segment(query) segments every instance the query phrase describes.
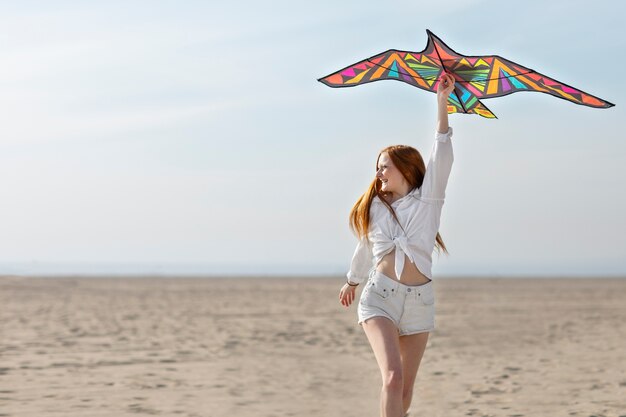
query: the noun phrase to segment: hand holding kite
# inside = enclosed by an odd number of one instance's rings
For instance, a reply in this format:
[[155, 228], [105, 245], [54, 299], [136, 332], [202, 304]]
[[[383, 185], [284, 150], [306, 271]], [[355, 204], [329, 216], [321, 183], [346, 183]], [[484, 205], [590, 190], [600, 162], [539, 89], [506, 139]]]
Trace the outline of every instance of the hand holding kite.
[[442, 99], [447, 100], [454, 89], [455, 81], [453, 76], [444, 72], [441, 76], [438, 84], [437, 91], [438, 99]]
[[462, 113], [477, 114], [487, 118], [497, 117], [478, 99], [504, 96], [519, 91], [536, 91], [546, 93], [578, 104], [600, 108], [613, 107], [611, 103], [555, 80], [496, 55], [484, 56], [467, 56], [456, 53], [431, 32], [427, 29], [428, 41], [426, 48], [420, 52], [389, 50], [349, 66], [318, 80], [331, 87], [349, 87], [380, 80], [389, 79], [401, 81], [431, 92], [438, 91], [439, 79], [442, 72], [451, 74], [456, 82], [454, 93], [448, 97], [448, 113]]

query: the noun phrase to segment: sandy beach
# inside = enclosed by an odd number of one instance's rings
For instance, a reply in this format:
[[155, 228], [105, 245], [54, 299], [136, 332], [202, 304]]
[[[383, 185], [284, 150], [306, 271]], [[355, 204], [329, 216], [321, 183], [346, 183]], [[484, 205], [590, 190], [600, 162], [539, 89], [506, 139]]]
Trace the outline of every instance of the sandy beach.
[[[199, 417], [341, 416], [378, 417], [380, 374], [361, 328], [356, 323], [356, 303], [346, 310], [336, 299], [343, 278], [298, 279], [284, 278], [38, 278], [0, 277], [0, 416], [134, 416], [140, 414]], [[437, 319], [417, 379], [411, 416], [581, 416], [626, 416], [626, 279], [446, 279], [435, 280]]]

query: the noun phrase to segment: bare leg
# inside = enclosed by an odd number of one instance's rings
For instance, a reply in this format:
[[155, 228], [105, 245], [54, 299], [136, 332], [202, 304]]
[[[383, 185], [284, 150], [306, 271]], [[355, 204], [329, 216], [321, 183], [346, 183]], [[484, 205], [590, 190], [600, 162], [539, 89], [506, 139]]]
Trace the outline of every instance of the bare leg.
[[404, 412], [407, 413], [411, 403], [414, 385], [418, 369], [425, 350], [429, 334], [428, 332], [424, 332], [411, 335], [401, 336], [399, 340], [403, 371], [403, 393], [402, 393]]
[[401, 417], [404, 415], [402, 402], [403, 380], [403, 372], [400, 348], [400, 342], [397, 328], [391, 320], [385, 317], [374, 317], [362, 323], [363, 328], [371, 346], [378, 364], [381, 374], [382, 379], [381, 402], [381, 417]]

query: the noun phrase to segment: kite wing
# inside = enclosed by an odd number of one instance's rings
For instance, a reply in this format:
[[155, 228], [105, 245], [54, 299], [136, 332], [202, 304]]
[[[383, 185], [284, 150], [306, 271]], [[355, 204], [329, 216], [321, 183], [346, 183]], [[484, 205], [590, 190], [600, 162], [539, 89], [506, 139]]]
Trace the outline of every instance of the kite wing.
[[[356, 63], [318, 80], [331, 87], [350, 87], [381, 80], [394, 80], [401, 81], [422, 89], [433, 92], [437, 91], [438, 81], [443, 69], [439, 59], [434, 49], [434, 43], [429, 41], [428, 47], [423, 52], [415, 52], [395, 50], [389, 50]], [[486, 117], [495, 117], [491, 111], [475, 97], [468, 97], [468, 90], [457, 84], [454, 94], [450, 95], [448, 102], [448, 112], [476, 113]]]
[[498, 56], [467, 56], [456, 53], [435, 35], [427, 29], [429, 39], [426, 48], [420, 52], [402, 51], [392, 49], [358, 62], [318, 80], [331, 87], [349, 87], [380, 80], [390, 79], [404, 82], [427, 91], [436, 92], [439, 78], [443, 71], [452, 74], [456, 81], [454, 93], [448, 97], [448, 112], [476, 114], [489, 118], [496, 117], [479, 99], [503, 96], [519, 91], [540, 91], [578, 104], [602, 108], [612, 107], [613, 104], [579, 90]]

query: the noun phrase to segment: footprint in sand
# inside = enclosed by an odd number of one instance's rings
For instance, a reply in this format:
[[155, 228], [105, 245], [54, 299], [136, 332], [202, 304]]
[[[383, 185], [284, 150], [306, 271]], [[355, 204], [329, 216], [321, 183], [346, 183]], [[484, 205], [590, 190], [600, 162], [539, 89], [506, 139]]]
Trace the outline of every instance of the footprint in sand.
[[469, 390], [472, 395], [472, 396], [479, 397], [483, 395], [496, 394], [502, 394], [506, 392], [495, 387], [478, 387], [480, 388], [476, 388]]
[[135, 403], [136, 404], [132, 404], [128, 405], [129, 411], [137, 413], [150, 414], [157, 414], [161, 413], [157, 410], [151, 408], [145, 407], [141, 404]]

